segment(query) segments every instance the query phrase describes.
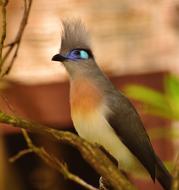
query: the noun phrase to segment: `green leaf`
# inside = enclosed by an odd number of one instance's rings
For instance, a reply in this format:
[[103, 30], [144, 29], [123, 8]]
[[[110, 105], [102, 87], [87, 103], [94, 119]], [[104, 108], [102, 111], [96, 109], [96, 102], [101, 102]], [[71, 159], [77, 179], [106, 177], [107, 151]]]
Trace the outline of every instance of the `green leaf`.
[[171, 75], [167, 75], [169, 76], [166, 76], [164, 81], [166, 93], [171, 97], [177, 97], [179, 101], [179, 78], [175, 77], [177, 76]]
[[166, 77], [164, 83], [165, 81], [165, 87], [166, 95], [168, 102], [169, 105], [170, 103], [170, 106], [174, 114], [179, 117], [179, 78], [177, 78], [177, 77], [173, 75], [170, 75]]
[[128, 96], [145, 104], [152, 106], [152, 107], [167, 113], [170, 113], [171, 111], [170, 105], [168, 104], [167, 103], [165, 95], [164, 95], [161, 93], [148, 87], [147, 87], [140, 85], [129, 85], [124, 88], [124, 91], [126, 94]]

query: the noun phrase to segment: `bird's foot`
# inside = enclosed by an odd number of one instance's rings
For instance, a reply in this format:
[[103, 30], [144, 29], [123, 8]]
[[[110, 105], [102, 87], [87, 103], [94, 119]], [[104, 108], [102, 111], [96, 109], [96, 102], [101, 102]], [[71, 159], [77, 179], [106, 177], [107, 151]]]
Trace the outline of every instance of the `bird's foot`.
[[106, 179], [101, 176], [99, 180], [99, 190], [112, 190], [112, 187], [111, 186]]

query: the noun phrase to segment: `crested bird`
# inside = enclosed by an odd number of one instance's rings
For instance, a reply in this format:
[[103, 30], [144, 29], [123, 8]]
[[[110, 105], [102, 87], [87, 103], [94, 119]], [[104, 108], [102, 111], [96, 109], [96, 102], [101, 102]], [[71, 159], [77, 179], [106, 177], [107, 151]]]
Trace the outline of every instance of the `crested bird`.
[[155, 183], [156, 177], [165, 190], [170, 190], [172, 180], [171, 176], [162, 162], [155, 153], [150, 141], [149, 137], [144, 127], [139, 115], [134, 107], [127, 97], [126, 97], [116, 88], [102, 71], [97, 64], [90, 45], [89, 34], [84, 25], [80, 20], [66, 20], [62, 21], [63, 29], [60, 52], [52, 57], [52, 60], [62, 62], [69, 75], [70, 85], [70, 99], [71, 115], [74, 126], [78, 134], [83, 138], [92, 143], [96, 143], [103, 147], [106, 151], [116, 159], [120, 168], [125, 171], [135, 171], [135, 166], [139, 166], [143, 170], [147, 171]]

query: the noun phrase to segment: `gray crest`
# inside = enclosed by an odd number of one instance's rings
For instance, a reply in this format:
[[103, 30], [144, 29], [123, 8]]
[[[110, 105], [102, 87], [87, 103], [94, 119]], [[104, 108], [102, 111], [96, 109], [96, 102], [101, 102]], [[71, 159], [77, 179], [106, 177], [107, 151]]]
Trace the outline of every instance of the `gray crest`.
[[62, 34], [61, 49], [60, 51], [62, 52], [67, 51], [78, 48], [86, 49], [90, 49], [89, 36], [89, 35], [83, 23], [80, 19], [70, 19], [66, 20], [62, 20], [62, 25], [63, 29]]

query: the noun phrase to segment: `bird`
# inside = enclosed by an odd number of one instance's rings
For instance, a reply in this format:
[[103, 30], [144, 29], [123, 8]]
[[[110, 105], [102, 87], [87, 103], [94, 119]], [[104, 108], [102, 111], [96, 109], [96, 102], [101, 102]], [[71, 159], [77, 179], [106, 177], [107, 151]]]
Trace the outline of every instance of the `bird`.
[[[136, 171], [135, 165], [137, 166], [149, 174], [154, 182], [156, 178], [165, 190], [171, 190], [172, 177], [153, 149], [151, 142], [138, 113], [128, 98], [120, 91], [115, 87], [107, 76], [100, 68], [97, 63], [93, 53], [89, 35], [89, 33], [81, 19], [68, 19], [62, 21], [63, 30], [61, 38], [61, 47], [59, 52], [52, 57], [52, 61], [57, 61], [63, 64], [69, 76], [70, 86], [70, 93], [69, 97], [70, 99], [71, 117], [75, 128], [79, 136], [85, 139], [91, 143], [97, 144], [103, 147], [118, 163], [119, 168], [125, 171]], [[110, 52], [102, 52], [104, 53], [110, 54]]]

